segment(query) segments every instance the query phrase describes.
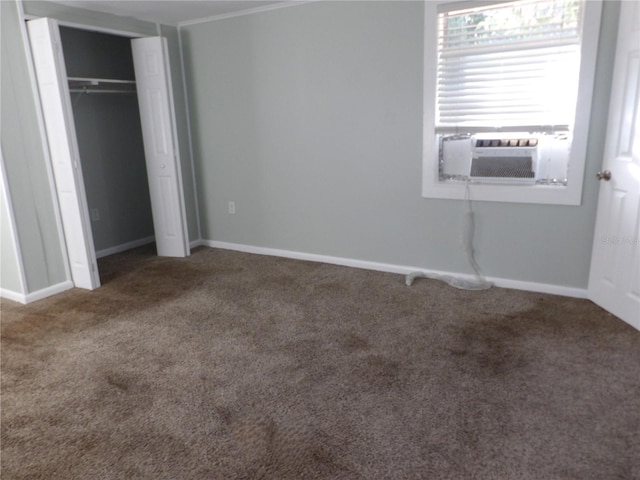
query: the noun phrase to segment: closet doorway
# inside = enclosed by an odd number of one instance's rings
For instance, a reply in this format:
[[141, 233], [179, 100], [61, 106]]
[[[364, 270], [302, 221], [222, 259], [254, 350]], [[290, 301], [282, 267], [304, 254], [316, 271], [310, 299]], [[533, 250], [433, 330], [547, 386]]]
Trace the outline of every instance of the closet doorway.
[[96, 258], [150, 242], [155, 239], [158, 255], [180, 257], [189, 255], [186, 218], [180, 173], [166, 41], [160, 37], [147, 37], [137, 39], [59, 26], [54, 19], [41, 18], [27, 23], [65, 238], [74, 286], [91, 289], [100, 285]]

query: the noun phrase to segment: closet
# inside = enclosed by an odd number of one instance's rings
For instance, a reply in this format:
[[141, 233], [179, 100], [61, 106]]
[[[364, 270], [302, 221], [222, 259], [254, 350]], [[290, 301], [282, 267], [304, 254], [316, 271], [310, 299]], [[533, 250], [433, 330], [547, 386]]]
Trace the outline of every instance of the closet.
[[181, 257], [189, 255], [189, 247], [168, 54], [166, 39], [161, 37], [131, 37], [60, 26], [54, 18], [40, 18], [27, 21], [27, 28], [53, 174], [71, 279], [75, 287], [91, 289], [101, 286], [95, 252], [104, 255], [155, 240], [158, 256]]
[[96, 256], [100, 257], [152, 242], [154, 234], [146, 166], [130, 39], [124, 37], [60, 26], [60, 32], [74, 119], [77, 140]]

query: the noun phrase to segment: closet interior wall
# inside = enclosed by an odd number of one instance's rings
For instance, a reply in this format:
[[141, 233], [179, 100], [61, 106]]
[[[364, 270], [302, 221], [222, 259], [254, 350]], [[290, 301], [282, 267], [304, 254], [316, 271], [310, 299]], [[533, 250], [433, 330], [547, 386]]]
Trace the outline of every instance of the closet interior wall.
[[[91, 222], [95, 249], [98, 257], [152, 241], [154, 233], [141, 127], [135, 84], [121, 81], [135, 81], [130, 38], [66, 27], [60, 27], [67, 76], [70, 80], [70, 92], [83, 176]], [[75, 80], [80, 78], [114, 80], [119, 82], [87, 82]]]

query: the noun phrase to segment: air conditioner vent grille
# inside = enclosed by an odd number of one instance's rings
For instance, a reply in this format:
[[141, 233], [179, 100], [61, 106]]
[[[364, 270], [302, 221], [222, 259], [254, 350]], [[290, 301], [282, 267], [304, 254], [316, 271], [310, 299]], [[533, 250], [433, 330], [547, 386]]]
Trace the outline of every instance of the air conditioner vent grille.
[[516, 178], [531, 179], [535, 177], [535, 173], [533, 170], [533, 165], [532, 157], [526, 156], [513, 157], [495, 156], [483, 156], [472, 159], [470, 174], [471, 177], [490, 178]]

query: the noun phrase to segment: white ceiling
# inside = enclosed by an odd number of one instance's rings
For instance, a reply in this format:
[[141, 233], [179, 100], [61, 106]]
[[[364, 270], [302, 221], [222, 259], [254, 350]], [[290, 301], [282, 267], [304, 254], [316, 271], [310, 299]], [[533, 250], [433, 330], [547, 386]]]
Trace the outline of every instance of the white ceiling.
[[287, 3], [287, 0], [53, 0], [57, 3], [85, 9], [103, 12], [171, 25], [176, 25], [180, 23], [215, 16], [231, 14], [247, 10], [266, 7], [280, 3]]

